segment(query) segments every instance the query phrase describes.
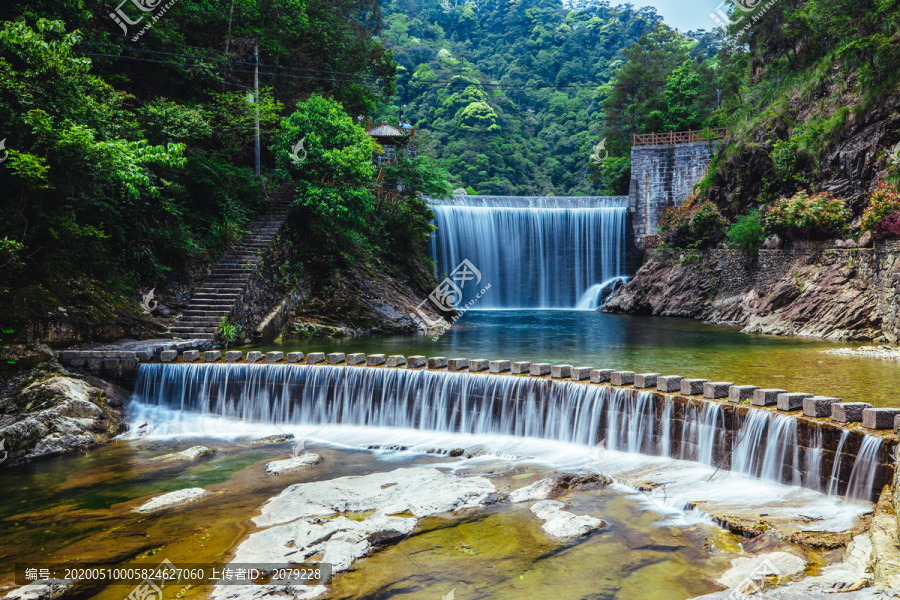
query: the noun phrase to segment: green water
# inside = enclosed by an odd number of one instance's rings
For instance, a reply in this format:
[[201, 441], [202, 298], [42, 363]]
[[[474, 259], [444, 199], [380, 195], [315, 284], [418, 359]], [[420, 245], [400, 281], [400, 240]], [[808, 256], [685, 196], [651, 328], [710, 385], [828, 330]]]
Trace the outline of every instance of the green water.
[[[0, 497], [0, 590], [12, 584], [12, 570], [16, 562], [41, 562], [70, 566], [74, 561], [123, 562], [226, 563], [241, 540], [257, 529], [250, 519], [264, 502], [291, 484], [431, 464], [445, 460], [434, 456], [384, 455], [312, 444], [310, 448], [324, 459], [309, 470], [274, 477], [264, 473], [267, 461], [288, 458], [291, 444], [250, 445], [246, 443], [199, 440], [118, 442], [81, 455], [63, 457], [3, 471], [0, 480], [4, 493]], [[573, 512], [601, 517], [608, 523], [601, 531], [580, 540], [564, 542], [548, 538], [529, 509], [531, 503], [468, 510], [426, 518], [411, 536], [356, 562], [349, 572], [336, 576], [330, 598], [441, 598], [455, 588], [457, 598], [541, 598], [551, 593], [564, 598], [599, 597], [621, 600], [679, 600], [719, 589], [714, 581], [736, 555], [740, 539], [711, 525], [676, 526], [664, 516], [644, 509], [632, 498], [608, 488], [565, 496]], [[206, 500], [147, 515], [132, 512], [152, 495], [199, 485], [216, 494]], [[193, 463], [171, 465], [152, 461], [152, 457], [183, 449], [199, 442], [219, 449], [215, 456]], [[534, 483], [547, 468], [533, 465], [492, 476], [492, 483], [502, 491]], [[81, 587], [79, 597], [122, 600], [131, 588], [114, 586]], [[206, 598], [210, 587], [188, 590], [185, 598]], [[178, 591], [172, 588], [164, 597], [168, 600]]]
[[823, 350], [864, 344], [829, 342], [797, 338], [743, 334], [736, 328], [707, 325], [695, 320], [607, 314], [590, 311], [547, 311], [468, 311], [437, 342], [426, 336], [380, 336], [292, 341], [266, 346], [264, 350], [303, 351], [332, 351], [518, 360], [660, 373], [840, 397], [847, 401], [865, 401], [877, 406], [900, 406], [892, 387], [900, 375], [900, 362], [868, 358], [824, 354]]

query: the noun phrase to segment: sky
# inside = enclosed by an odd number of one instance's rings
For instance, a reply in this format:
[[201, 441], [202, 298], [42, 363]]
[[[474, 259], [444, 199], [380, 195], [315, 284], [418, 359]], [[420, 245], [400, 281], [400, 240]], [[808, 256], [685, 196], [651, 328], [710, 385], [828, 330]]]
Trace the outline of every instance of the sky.
[[[635, 7], [652, 6], [656, 8], [658, 13], [663, 16], [664, 20], [667, 24], [684, 32], [689, 30], [704, 29], [708, 31], [715, 27], [715, 22], [710, 18], [709, 14], [714, 12], [721, 0], [630, 0]], [[614, 0], [611, 5], [618, 4]], [[727, 6], [721, 9], [724, 11]]]

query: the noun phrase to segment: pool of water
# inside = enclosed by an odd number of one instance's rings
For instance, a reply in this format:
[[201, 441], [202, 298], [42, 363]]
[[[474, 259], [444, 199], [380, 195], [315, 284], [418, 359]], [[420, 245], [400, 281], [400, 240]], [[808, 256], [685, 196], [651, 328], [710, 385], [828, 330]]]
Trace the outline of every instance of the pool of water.
[[892, 387], [900, 373], [900, 364], [894, 361], [825, 354], [826, 349], [863, 345], [858, 343], [840, 343], [789, 337], [741, 334], [738, 328], [707, 325], [696, 320], [626, 315], [612, 315], [591, 311], [528, 310], [524, 311], [469, 311], [436, 341], [426, 336], [372, 336], [353, 338], [295, 340], [265, 346], [262, 350], [344, 352], [356, 352], [536, 361], [679, 375], [840, 397], [847, 401], [866, 401], [878, 406], [900, 406]]
[[[118, 442], [84, 453], [5, 470], [0, 476], [0, 528], [0, 591], [11, 584], [15, 562], [38, 562], [65, 565], [74, 561], [123, 562], [226, 563], [238, 544], [257, 528], [250, 520], [265, 501], [291, 484], [417, 466], [441, 466], [447, 458], [406, 452], [365, 451], [344, 446], [311, 442], [308, 449], [324, 457], [322, 462], [307, 470], [274, 477], [265, 473], [265, 463], [289, 457], [292, 444], [250, 445], [234, 439], [178, 438]], [[566, 598], [597, 597], [621, 600], [679, 600], [720, 589], [715, 580], [740, 549], [741, 539], [707, 522], [675, 522], [672, 516], [648, 509], [634, 494], [612, 487], [576, 493], [567, 498], [573, 512], [601, 517], [608, 523], [600, 532], [569, 543], [548, 538], [529, 509], [531, 502], [439, 515], [425, 519], [411, 536], [355, 563], [350, 571], [335, 578], [330, 598], [439, 598], [455, 589], [460, 598], [540, 598], [552, 593]], [[148, 515], [135, 514], [132, 510], [153, 495], [198, 485], [217, 494], [207, 500]], [[498, 489], [518, 488], [531, 483], [549, 469], [539, 464], [526, 464], [491, 479]], [[192, 464], [163, 464], [149, 459], [199, 443], [219, 449], [214, 456]], [[81, 589], [77, 597], [122, 600], [132, 588], [116, 585]], [[189, 589], [183, 598], [207, 598], [210, 587]], [[502, 473], [504, 460], [493, 465]], [[263, 433], [279, 433], [272, 426]], [[487, 472], [476, 464], [472, 471]]]

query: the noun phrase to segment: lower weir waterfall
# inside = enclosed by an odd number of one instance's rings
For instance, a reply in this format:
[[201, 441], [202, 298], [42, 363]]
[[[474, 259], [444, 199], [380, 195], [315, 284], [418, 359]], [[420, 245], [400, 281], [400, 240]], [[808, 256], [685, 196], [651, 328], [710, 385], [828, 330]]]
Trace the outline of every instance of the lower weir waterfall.
[[[613, 284], [626, 276], [625, 259], [627, 197], [513, 197], [457, 196], [453, 200], [432, 204], [437, 229], [433, 243], [433, 252], [440, 279], [467, 258], [480, 272], [484, 283], [490, 283], [491, 289], [473, 305], [474, 309], [571, 308], [596, 309], [608, 296]], [[476, 291], [463, 289], [464, 301], [472, 300]]]
[[829, 428], [816, 429], [790, 416], [730, 403], [680, 398], [632, 389], [522, 377], [400, 369], [329, 366], [218, 364], [144, 364], [139, 367], [132, 409], [133, 423], [153, 419], [153, 411], [165, 410], [169, 414], [199, 414], [257, 423], [385, 427], [432, 432], [536, 438], [592, 447], [602, 441], [609, 450], [691, 461], [762, 480], [806, 488], [852, 499], [873, 500], [883, 484], [884, 449], [880, 438]]

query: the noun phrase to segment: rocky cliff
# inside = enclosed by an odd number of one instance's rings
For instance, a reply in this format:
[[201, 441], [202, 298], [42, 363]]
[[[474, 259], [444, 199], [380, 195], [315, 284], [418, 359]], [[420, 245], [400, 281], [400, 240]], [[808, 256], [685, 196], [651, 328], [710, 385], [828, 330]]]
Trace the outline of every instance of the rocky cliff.
[[761, 250], [758, 257], [752, 259], [742, 251], [733, 250], [685, 251], [653, 250], [631, 281], [617, 291], [604, 308], [605, 312], [690, 317], [717, 324], [740, 326], [744, 332], [835, 339], [888, 341], [895, 342], [900, 334], [900, 243], [879, 242], [875, 248], [838, 249], [826, 242], [801, 244], [782, 250]]

